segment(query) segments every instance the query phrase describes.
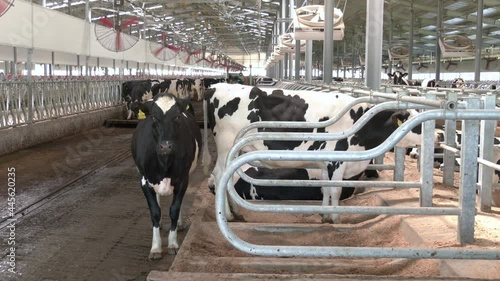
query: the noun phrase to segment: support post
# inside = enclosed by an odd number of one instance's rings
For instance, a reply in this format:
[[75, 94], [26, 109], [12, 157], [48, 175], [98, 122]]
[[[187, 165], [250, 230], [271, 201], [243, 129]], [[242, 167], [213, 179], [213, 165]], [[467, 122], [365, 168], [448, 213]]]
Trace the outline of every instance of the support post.
[[437, 34], [436, 35], [436, 68], [435, 79], [437, 83], [440, 79], [441, 61], [441, 51], [439, 45], [439, 39], [441, 35], [442, 30], [443, 14], [443, 0], [438, 0], [437, 20], [436, 27]]
[[476, 27], [475, 58], [475, 76], [474, 80], [476, 83], [475, 87], [479, 86], [480, 79], [480, 75], [481, 71], [480, 67], [481, 61], [482, 43], [482, 39], [483, 17], [483, 13], [484, 5], [483, 0], [477, 0], [477, 20]]
[[17, 62], [18, 64], [17, 55], [17, 47], [13, 47], [13, 60], [11, 66], [11, 73], [13, 76], [17, 76]]
[[[450, 187], [454, 186], [455, 166], [455, 153], [451, 151], [445, 149], [443, 157], [443, 168], [444, 166], [443, 175], [443, 184]], [[456, 147], [456, 142], [455, 138], [456, 134], [456, 120], [445, 120], [445, 144], [452, 147]], [[456, 92], [447, 92], [447, 101], [457, 101], [458, 96]]]
[[[420, 165], [421, 169], [420, 174], [420, 180], [422, 184], [420, 191], [420, 207], [432, 207], [433, 185], [434, 187], [433, 176], [434, 150], [434, 140], [435, 120], [431, 120], [429, 121], [423, 122], [422, 139], [422, 145], [420, 151]], [[436, 96], [433, 94], [425, 94], [425, 98], [428, 100], [436, 100]]]
[[[459, 204], [460, 214], [458, 218], [457, 230], [458, 240], [460, 244], [468, 244], [474, 242], [474, 220], [476, 212], [475, 203], [476, 194], [478, 145], [479, 137], [479, 120], [462, 120], [462, 138], [461, 161], [460, 177], [459, 196]], [[468, 98], [466, 108], [469, 109], [480, 109], [480, 98]]]
[[333, 27], [334, 16], [335, 0], [325, 1], [325, 27], [324, 31], [323, 52], [323, 82], [327, 84], [331, 84], [332, 82], [333, 53], [334, 43], [333, 39], [334, 25]]
[[409, 52], [408, 69], [407, 74], [408, 72], [408, 80], [412, 80], [413, 51], [413, 46], [414, 30], [415, 12], [413, 6], [413, 0], [411, 0], [410, 13], [410, 21], [409, 40]]
[[312, 80], [312, 55], [313, 41], [311, 40], [306, 40], [306, 44], [305, 63], [305, 81], [307, 82], [311, 82]]
[[374, 0], [367, 0], [366, 20], [366, 36], [365, 45], [366, 55], [365, 53], [366, 70], [367, 74], [365, 80], [365, 85], [372, 90], [378, 90], [381, 82], [381, 69], [382, 63], [381, 59], [382, 55], [383, 31], [383, 27], [384, 1]]
[[393, 176], [393, 180], [396, 181], [404, 181], [404, 165], [406, 148], [397, 146], [395, 147], [394, 148], [394, 155], [395, 167]]
[[[492, 197], [492, 178], [494, 172], [492, 168], [484, 165], [479, 165], [479, 173], [478, 177], [479, 187], [479, 199], [480, 211], [489, 212], [491, 211]], [[497, 121], [493, 120], [482, 120], [480, 127], [480, 148], [479, 157], [485, 160], [493, 162], [494, 158], [494, 141], [496, 125]], [[484, 105], [484, 109], [495, 109], [496, 101], [496, 96], [489, 93], [481, 98]]]
[[32, 59], [33, 49], [29, 48], [28, 47], [27, 54], [27, 63], [26, 67], [27, 71], [28, 87], [28, 118], [27, 123], [33, 123], [34, 117], [34, 112], [33, 107], [34, 103], [33, 96], [33, 89], [32, 70], [33, 66], [32, 65]]

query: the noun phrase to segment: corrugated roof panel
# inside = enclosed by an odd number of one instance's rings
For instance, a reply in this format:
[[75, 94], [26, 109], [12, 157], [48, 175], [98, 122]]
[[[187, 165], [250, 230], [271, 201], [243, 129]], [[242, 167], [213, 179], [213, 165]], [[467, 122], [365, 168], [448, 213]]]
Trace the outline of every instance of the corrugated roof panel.
[[456, 2], [449, 5], [445, 7], [445, 9], [452, 10], [456, 10], [469, 6], [469, 3], [461, 1], [457, 2]]

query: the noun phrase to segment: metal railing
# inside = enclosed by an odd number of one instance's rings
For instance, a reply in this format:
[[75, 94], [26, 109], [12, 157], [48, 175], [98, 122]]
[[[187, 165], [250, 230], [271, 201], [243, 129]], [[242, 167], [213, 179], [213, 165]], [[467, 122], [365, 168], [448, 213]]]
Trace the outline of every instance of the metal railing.
[[117, 78], [99, 78], [68, 78], [64, 79], [52, 78], [39, 78], [30, 80], [26, 78], [18, 79], [10, 79], [0, 80], [0, 128], [12, 127], [44, 120], [56, 118], [74, 114], [86, 112], [122, 104], [121, 91], [121, 80]]
[[[369, 114], [360, 118], [350, 130], [336, 134], [278, 133], [258, 133], [244, 136], [248, 129], [240, 133], [234, 147], [228, 154], [226, 166], [216, 186], [216, 219], [223, 235], [235, 248], [250, 254], [268, 256], [346, 257], [403, 258], [493, 259], [500, 259], [500, 252], [493, 249], [479, 249], [475, 250], [459, 248], [445, 249], [424, 248], [338, 247], [283, 246], [255, 245], [242, 240], [230, 229], [225, 214], [226, 199], [246, 209], [259, 212], [290, 213], [317, 213], [324, 214], [355, 213], [436, 215], [458, 215], [457, 231], [459, 243], [471, 243], [474, 239], [476, 173], [472, 171], [477, 164], [479, 125], [481, 120], [483, 131], [487, 124], [491, 124], [500, 119], [500, 112], [490, 105], [497, 99], [494, 94], [482, 99], [475, 97], [457, 102], [456, 94], [444, 95], [451, 98], [445, 101], [436, 100], [436, 94], [426, 94], [426, 101], [416, 97], [407, 97], [403, 99], [397, 95], [391, 95], [361, 90], [350, 90], [351, 93], [397, 99], [397, 102], [383, 103], [377, 106], [378, 110], [395, 107], [408, 108], [408, 102], [421, 103], [425, 106], [432, 106], [440, 108], [428, 110], [405, 122], [384, 142], [376, 148], [364, 151], [260, 151], [248, 152], [236, 158], [237, 152], [248, 143], [255, 140], [337, 140], [355, 132], [370, 119]], [[251, 203], [241, 198], [234, 189], [232, 176], [242, 166], [249, 163], [271, 161], [360, 161], [372, 159], [386, 152], [396, 145], [411, 129], [423, 122], [422, 168], [427, 170], [421, 174], [420, 183], [395, 183], [389, 182], [379, 183], [373, 186], [382, 186], [404, 188], [421, 188], [420, 208], [342, 206], [295, 206], [275, 204], [268, 205]], [[462, 155], [461, 178], [458, 207], [432, 207], [432, 166], [434, 145], [432, 141], [435, 119], [445, 119], [451, 124], [463, 119], [463, 144], [468, 150]], [[258, 180], [239, 174], [242, 178], [259, 185], [348, 186], [356, 186], [356, 183], [345, 185], [346, 181], [331, 181], [327, 180], [311, 181]], [[274, 126], [282, 128], [284, 124], [269, 124], [262, 122], [252, 127]], [[325, 122], [334, 123], [336, 119]], [[455, 137], [448, 134], [447, 139]], [[483, 153], [486, 146], [480, 149]]]

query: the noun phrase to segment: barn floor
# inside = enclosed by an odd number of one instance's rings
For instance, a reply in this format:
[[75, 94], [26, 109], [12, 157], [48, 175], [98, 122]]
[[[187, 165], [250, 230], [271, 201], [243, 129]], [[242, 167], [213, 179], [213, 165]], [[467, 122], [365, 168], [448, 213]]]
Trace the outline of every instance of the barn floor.
[[[303, 263], [296, 259], [274, 259], [252, 258], [235, 250], [221, 237], [214, 223], [213, 208], [213, 196], [209, 194], [201, 167], [194, 173], [182, 207], [190, 228], [178, 234], [183, 243], [177, 257], [167, 255], [159, 261], [148, 261], [147, 257], [151, 244], [151, 224], [147, 205], [139, 186], [139, 177], [129, 151], [133, 128], [102, 128], [97, 129], [18, 152], [0, 158], [0, 182], [6, 182], [7, 167], [16, 167], [16, 210], [21, 212], [16, 217], [15, 230], [9, 229], [7, 222], [0, 223], [2, 255], [0, 259], [0, 280], [44, 281], [61, 280], [102, 280], [129, 281], [148, 280], [217, 280], [234, 278], [261, 279], [297, 279], [297, 274], [307, 274], [299, 278], [313, 278], [329, 279], [351, 278], [350, 274], [372, 275], [373, 279], [387, 279], [389, 274], [393, 280], [400, 280], [404, 276], [430, 277], [447, 276], [468, 276], [470, 269], [462, 273], [452, 268], [446, 274], [445, 267], [434, 260], [405, 261], [373, 260], [346, 260], [340, 261], [317, 259]], [[394, 216], [344, 216], [342, 226], [319, 225], [319, 216], [311, 215], [284, 216], [244, 213], [248, 223], [236, 223], [232, 224], [244, 238], [256, 243], [287, 243], [328, 245], [335, 243], [355, 244], [366, 243], [401, 246], [417, 241], [407, 226], [402, 228], [401, 218]], [[477, 222], [478, 244], [473, 246], [500, 248], [500, 210], [495, 207], [493, 216], [482, 214]], [[388, 204], [415, 200], [405, 196], [415, 196], [416, 191], [395, 194], [389, 191], [379, 192], [380, 196], [371, 191], [349, 200], [345, 204]], [[269, 223], [273, 221], [296, 226], [296, 231], [276, 236], [264, 229], [256, 230], [253, 226], [258, 222]], [[435, 204], [457, 204], [452, 198], [456, 191], [444, 189], [437, 194]], [[8, 236], [15, 237], [15, 274], [10, 274]], [[500, 261], [489, 262], [486, 278], [500, 279]], [[7, 194], [5, 187], [0, 191], [1, 217], [6, 218]], [[446, 241], [419, 241], [441, 246], [455, 244], [454, 234], [449, 234]], [[462, 261], [479, 269], [484, 262]], [[316, 233], [311, 234], [308, 222], [320, 227]], [[415, 160], [407, 160], [407, 170], [414, 170]], [[215, 158], [215, 146], [210, 143], [211, 154]], [[162, 206], [168, 206], [168, 198], [163, 198]], [[430, 227], [437, 232], [443, 231], [434, 225]], [[165, 222], [168, 226], [167, 212], [163, 212]], [[162, 233], [165, 244], [167, 232], [163, 229]], [[333, 228], [335, 235], [329, 238]], [[445, 219], [447, 225], [453, 221]], [[430, 228], [420, 222], [426, 230]], [[391, 174], [383, 172], [386, 178]], [[365, 239], [376, 237], [379, 232], [378, 239]]]

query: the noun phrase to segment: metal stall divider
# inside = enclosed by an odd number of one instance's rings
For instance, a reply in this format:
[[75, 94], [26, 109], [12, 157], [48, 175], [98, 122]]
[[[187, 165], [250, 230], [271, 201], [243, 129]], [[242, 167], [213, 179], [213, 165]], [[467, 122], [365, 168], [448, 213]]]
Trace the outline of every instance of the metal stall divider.
[[[252, 211], [261, 211], [303, 213], [350, 213], [359, 212], [366, 213], [389, 214], [395, 213], [410, 214], [459, 215], [464, 224], [473, 224], [474, 216], [469, 216], [458, 208], [438, 208], [434, 207], [414, 208], [381, 208], [303, 206], [268, 205], [268, 206], [252, 204], [240, 198], [236, 193], [230, 182], [233, 173], [243, 164], [260, 160], [278, 160], [283, 161], [306, 160], [324, 161], [329, 160], [344, 161], [367, 160], [387, 151], [392, 147], [412, 128], [420, 123], [437, 119], [475, 119], [496, 120], [500, 118], [500, 112], [493, 110], [461, 110], [456, 106], [449, 106], [454, 103], [447, 103], [450, 110], [432, 110], [422, 113], [400, 126], [387, 141], [376, 148], [361, 152], [335, 152], [277, 151], [253, 152], [247, 153], [229, 162], [216, 188], [216, 216], [219, 227], [226, 238], [233, 246], [247, 253], [268, 256], [304, 256], [327, 257], [396, 257], [419, 258], [459, 258], [482, 259], [500, 259], [500, 253], [492, 250], [435, 249], [425, 249], [421, 248], [405, 249], [361, 248], [337, 247], [263, 246], [250, 244], [238, 238], [229, 228], [225, 217], [224, 206], [227, 187], [233, 200], [241, 206]], [[287, 139], [299, 139], [299, 135], [303, 138], [315, 140], [320, 137], [303, 134], [288, 134]], [[470, 197], [462, 192], [460, 199], [463, 202], [462, 206], [470, 205], [470, 201], [474, 202], [474, 196]], [[460, 227], [459, 237], [468, 237], [472, 233], [463, 233], [471, 230]], [[252, 135], [240, 140], [237, 145], [241, 146], [243, 142], [254, 140], [256, 136]], [[268, 139], [280, 139], [284, 138], [271, 134], [258, 136]], [[416, 100], [415, 102], [435, 105], [437, 101]], [[319, 182], [324, 186], [336, 186], [334, 182]], [[236, 147], [229, 152], [234, 158]], [[466, 126], [474, 126], [473, 122]], [[327, 139], [323, 135], [322, 140]], [[383, 104], [378, 107], [384, 108]], [[461, 241], [466, 242], [463, 238]], [[365, 121], [370, 117], [366, 117]]]

